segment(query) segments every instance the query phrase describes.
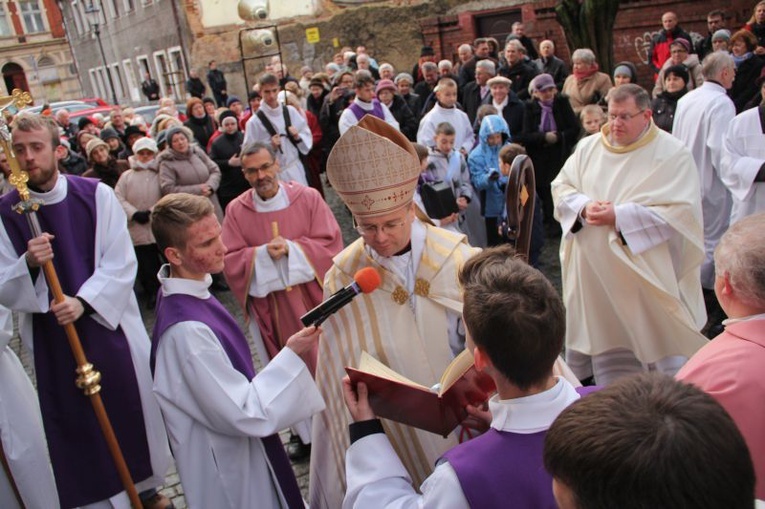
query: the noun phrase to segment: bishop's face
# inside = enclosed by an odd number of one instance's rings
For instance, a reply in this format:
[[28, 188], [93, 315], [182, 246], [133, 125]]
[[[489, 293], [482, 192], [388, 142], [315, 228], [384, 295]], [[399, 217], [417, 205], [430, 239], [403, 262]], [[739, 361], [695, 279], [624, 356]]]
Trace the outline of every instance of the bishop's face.
[[414, 210], [414, 202], [398, 210], [382, 216], [371, 218], [357, 219], [357, 229], [363, 238], [366, 244], [382, 257], [390, 257], [403, 250], [409, 243], [411, 239], [411, 227], [415, 217]]

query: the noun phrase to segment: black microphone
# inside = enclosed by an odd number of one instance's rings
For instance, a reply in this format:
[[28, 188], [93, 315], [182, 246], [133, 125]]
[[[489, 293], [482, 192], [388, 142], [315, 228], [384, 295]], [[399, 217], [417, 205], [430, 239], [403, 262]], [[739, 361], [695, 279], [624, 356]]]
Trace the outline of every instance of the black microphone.
[[326, 300], [301, 317], [301, 321], [306, 328], [311, 325], [318, 326], [320, 325], [333, 314], [352, 301], [354, 297], [361, 293], [369, 293], [375, 290], [381, 284], [381, 277], [377, 270], [371, 267], [365, 267], [356, 272], [352, 283], [335, 293]]

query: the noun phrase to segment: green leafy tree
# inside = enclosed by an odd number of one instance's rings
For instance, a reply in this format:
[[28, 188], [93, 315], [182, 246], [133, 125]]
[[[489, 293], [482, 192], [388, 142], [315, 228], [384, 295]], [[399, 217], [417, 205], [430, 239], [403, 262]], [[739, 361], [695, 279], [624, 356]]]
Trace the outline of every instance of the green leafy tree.
[[582, 48], [589, 48], [595, 53], [600, 68], [603, 72], [610, 73], [613, 65], [613, 28], [621, 0], [560, 0], [555, 8], [557, 20], [562, 27], [569, 47], [571, 51]]

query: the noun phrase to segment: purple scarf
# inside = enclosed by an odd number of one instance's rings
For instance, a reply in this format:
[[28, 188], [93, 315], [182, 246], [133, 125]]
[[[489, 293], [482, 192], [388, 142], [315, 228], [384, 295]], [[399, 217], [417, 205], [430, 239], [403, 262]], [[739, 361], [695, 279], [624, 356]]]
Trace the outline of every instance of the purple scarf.
[[547, 132], [557, 132], [557, 126], [554, 118], [553, 111], [553, 100], [547, 101], [541, 101], [540, 99], [539, 103], [542, 109], [541, 118], [539, 128], [540, 132], [546, 133]]

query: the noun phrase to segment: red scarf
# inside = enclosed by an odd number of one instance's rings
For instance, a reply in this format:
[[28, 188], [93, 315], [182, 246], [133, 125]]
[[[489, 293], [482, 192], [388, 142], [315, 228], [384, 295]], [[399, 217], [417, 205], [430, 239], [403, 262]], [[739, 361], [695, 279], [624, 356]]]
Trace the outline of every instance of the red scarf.
[[592, 63], [589, 68], [589, 69], [585, 71], [577, 71], [575, 69], [573, 73], [576, 80], [581, 80], [589, 77], [595, 74], [599, 69], [597, 62]]

